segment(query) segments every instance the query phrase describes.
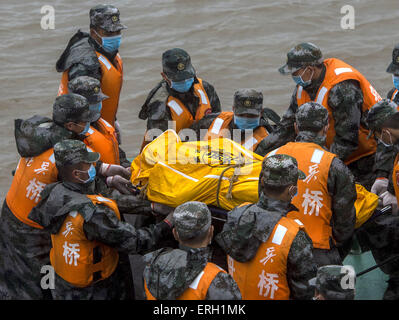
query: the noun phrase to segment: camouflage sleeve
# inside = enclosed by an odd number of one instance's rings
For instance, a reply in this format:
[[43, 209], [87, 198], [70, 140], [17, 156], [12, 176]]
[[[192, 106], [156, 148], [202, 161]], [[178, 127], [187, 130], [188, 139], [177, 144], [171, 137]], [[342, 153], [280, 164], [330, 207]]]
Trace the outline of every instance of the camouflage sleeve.
[[220, 272], [216, 276], [210, 285], [206, 296], [206, 300], [240, 300], [242, 299], [240, 291], [237, 284], [234, 280], [228, 273]]
[[219, 98], [213, 85], [209, 84], [208, 82], [203, 80], [202, 83], [205, 90], [209, 99], [213, 113], [221, 112], [221, 107]]
[[328, 191], [331, 196], [332, 200], [331, 206], [332, 210], [332, 232], [334, 240], [336, 241], [337, 247], [341, 246], [353, 235], [356, 218], [356, 211], [354, 206], [357, 196], [356, 188], [353, 175], [346, 165], [338, 158], [334, 158], [331, 164], [327, 184]]
[[94, 67], [90, 67], [86, 65], [80, 63], [76, 63], [70, 67], [68, 73], [68, 77], [69, 81], [70, 81], [75, 78], [81, 76], [87, 76], [95, 78], [101, 81], [101, 69], [96, 65], [92, 66]]
[[[202, 140], [212, 123], [215, 119], [220, 113], [212, 113], [203, 117], [203, 118], [196, 122], [195, 121], [191, 127], [196, 133], [200, 140]], [[203, 132], [203, 134], [201, 134], [201, 129]]]
[[297, 100], [296, 102], [297, 89], [295, 89], [293, 94], [291, 98], [290, 106], [286, 112], [283, 116], [279, 124], [275, 127], [274, 131], [270, 133], [267, 137], [260, 142], [256, 150], [256, 153], [262, 156], [264, 156], [271, 151], [295, 139], [295, 128], [294, 130], [295, 115], [298, 109]]
[[126, 168], [129, 168], [131, 166], [131, 162], [127, 159], [127, 156], [124, 150], [119, 146], [119, 157], [120, 165]]
[[377, 148], [375, 158], [375, 168], [376, 178], [381, 177], [388, 178], [390, 174], [392, 171], [395, 158], [396, 154], [394, 148], [391, 146], [387, 147], [382, 144], [383, 143], [378, 142], [377, 144]]
[[308, 281], [312, 278], [316, 276], [317, 268], [313, 256], [313, 245], [311, 240], [305, 231], [300, 230], [293, 241], [288, 255], [287, 264], [287, 278], [290, 290], [290, 298], [297, 300], [310, 300], [314, 295], [314, 290], [309, 285]]
[[94, 213], [90, 220], [85, 222], [83, 226], [84, 231], [89, 241], [98, 241], [115, 248], [124, 253], [133, 254], [142, 254], [158, 247], [163, 239], [171, 235], [171, 229], [168, 224], [163, 221], [157, 224], [146, 227], [136, 229], [131, 225], [118, 219], [113, 211], [104, 205], [97, 205]]
[[330, 148], [330, 152], [337, 154], [341, 160], [345, 160], [358, 146], [358, 138], [363, 100], [363, 95], [358, 83], [351, 80], [347, 80], [339, 83], [332, 88], [329, 94], [328, 103], [332, 110], [332, 115], [335, 122], [335, 130], [336, 134], [333, 142]]
[[[396, 88], [392, 88], [388, 93], [387, 95], [387, 99], [391, 100], [392, 97], [394, 92], [395, 92]], [[398, 99], [397, 98], [397, 96], [396, 96], [394, 100]], [[393, 102], [397, 103], [396, 101]]]
[[388, 176], [389, 181], [387, 189], [387, 191], [393, 195], [395, 195], [394, 184], [393, 186], [392, 171]]

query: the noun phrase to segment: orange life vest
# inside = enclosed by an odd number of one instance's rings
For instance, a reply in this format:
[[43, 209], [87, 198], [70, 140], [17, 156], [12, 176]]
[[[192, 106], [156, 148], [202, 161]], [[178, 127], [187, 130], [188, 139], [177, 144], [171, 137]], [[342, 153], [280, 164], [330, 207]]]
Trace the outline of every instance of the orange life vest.
[[[225, 272], [223, 269], [212, 263], [208, 262], [204, 269], [196, 278], [184, 292], [182, 295], [177, 298], [177, 300], [205, 300], [209, 287], [217, 274], [221, 272]], [[150, 292], [145, 281], [144, 282], [145, 291], [147, 300], [157, 300]]]
[[298, 194], [292, 200], [292, 204], [296, 206], [300, 211], [290, 212], [287, 216], [293, 219], [298, 219], [303, 223], [310, 238], [312, 239], [314, 248], [326, 249], [330, 249], [330, 238], [332, 238], [332, 229], [330, 223], [332, 215], [331, 204], [331, 197], [328, 191], [327, 184], [330, 167], [333, 160], [336, 155], [326, 151], [318, 145], [314, 143], [296, 142], [291, 142], [269, 153], [267, 157], [273, 154], [286, 154], [296, 158], [300, 170], [304, 172], [307, 176], [305, 180], [298, 180]]
[[[97, 241], [90, 241], [87, 239], [83, 229], [84, 220], [83, 216], [76, 211], [69, 213], [59, 231], [56, 235], [51, 235], [52, 243], [52, 248], [50, 252], [50, 258], [51, 264], [57, 274], [66, 281], [77, 287], [86, 287], [95, 282], [108, 278], [115, 270], [117, 266], [119, 257], [117, 250]], [[98, 195], [85, 195], [92, 201], [94, 205], [102, 204], [107, 206], [114, 211], [120, 221], [120, 214], [115, 201]], [[94, 251], [96, 248], [101, 254], [101, 260], [98, 262], [94, 262]], [[94, 274], [98, 272], [98, 279], [93, 279]]]
[[393, 182], [395, 193], [398, 202], [399, 204], [399, 152], [398, 155], [396, 157], [394, 164], [392, 180]]
[[[204, 140], [217, 138], [222, 137], [233, 139], [228, 129], [229, 125], [233, 119], [234, 115], [234, 112], [221, 112], [219, 116], [214, 120], [209, 128], [207, 133], [204, 138]], [[240, 142], [244, 147], [252, 151], [254, 151], [258, 145], [264, 138], [268, 136], [268, 131], [262, 126], [258, 126], [253, 132], [252, 136], [246, 140]]]
[[[116, 55], [114, 60], [115, 66], [103, 55], [96, 51], [96, 54], [100, 63], [102, 76], [101, 81], [101, 89], [103, 93], [109, 97], [102, 102], [101, 117], [113, 126], [115, 125], [115, 120], [118, 108], [119, 103], [119, 99], [123, 81], [123, 63], [119, 53]], [[64, 70], [58, 92], [58, 95], [68, 94], [68, 70]]]
[[[340, 60], [335, 58], [331, 58], [329, 59], [325, 59], [323, 63], [326, 67], [326, 72], [324, 80], [320, 86], [316, 96], [316, 102], [324, 106], [329, 111], [329, 129], [327, 133], [326, 145], [329, 149], [336, 135], [335, 128], [335, 123], [332, 115], [332, 111], [328, 103], [329, 91], [337, 84], [346, 80], [357, 80], [363, 93], [363, 99], [362, 112], [366, 112], [377, 102], [381, 100], [381, 97], [369, 82], [361, 73], [351, 66]], [[345, 164], [349, 164], [360, 159], [360, 158], [376, 153], [376, 143], [375, 139], [367, 139], [369, 132], [369, 130], [360, 125], [359, 129], [358, 148], [345, 160]], [[304, 90], [302, 86], [298, 86], [297, 93], [297, 101], [298, 107], [311, 100], [308, 93]]]
[[261, 244], [254, 258], [247, 262], [238, 262], [228, 255], [228, 266], [229, 272], [236, 282], [241, 292], [243, 300], [288, 300], [290, 296], [290, 290], [287, 278], [287, 262], [288, 256], [292, 243], [296, 236], [299, 230], [303, 229], [301, 222], [282, 217], [276, 225], [267, 241]]
[[201, 78], [197, 78], [199, 82], [194, 84], [194, 95], [198, 97], [200, 102], [196, 112], [195, 119], [192, 115], [181, 101], [173, 96], [169, 96], [166, 104], [170, 109], [173, 121], [175, 121], [175, 130], [177, 133], [181, 130], [185, 128], [189, 128], [194, 122], [199, 120], [203, 118], [206, 114], [211, 112], [211, 107], [209, 99], [204, 88], [203, 87]]
[[40, 193], [46, 185], [57, 181], [58, 171], [55, 165], [55, 160], [53, 151], [53, 147], [35, 157], [25, 158], [20, 158], [12, 182], [11, 186], [6, 196], [6, 202], [9, 208], [16, 218], [27, 225], [35, 228], [44, 229], [40, 225], [27, 218], [30, 212], [39, 202], [41, 200]]
[[99, 125], [100, 131], [91, 126], [88, 131], [85, 135], [84, 143], [95, 151], [101, 154], [100, 160], [105, 163], [114, 164], [120, 165], [119, 154], [119, 148], [115, 129], [104, 119], [100, 118], [96, 123]]

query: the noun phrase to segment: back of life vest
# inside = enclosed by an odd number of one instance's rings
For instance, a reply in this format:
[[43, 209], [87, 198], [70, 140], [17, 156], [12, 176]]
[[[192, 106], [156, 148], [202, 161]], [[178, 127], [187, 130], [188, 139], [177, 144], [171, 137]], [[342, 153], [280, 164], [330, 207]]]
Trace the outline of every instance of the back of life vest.
[[175, 123], [175, 128], [173, 128], [178, 134], [180, 130], [190, 127], [194, 122], [199, 120], [203, 118], [206, 114], [211, 113], [211, 107], [209, 99], [204, 88], [202, 84], [202, 79], [197, 78], [199, 82], [194, 84], [194, 95], [199, 98], [199, 105], [196, 112], [195, 117], [194, 117], [187, 108], [177, 97], [169, 96], [166, 104], [170, 108], [172, 119]]
[[306, 174], [305, 180], [298, 180], [298, 194], [292, 199], [292, 203], [300, 210], [289, 212], [288, 217], [299, 220], [303, 223], [308, 234], [312, 240], [314, 248], [326, 249], [330, 249], [330, 239], [332, 236], [331, 219], [332, 215], [331, 204], [331, 196], [329, 195], [327, 183], [329, 171], [332, 161], [336, 155], [325, 150], [315, 143], [295, 142], [291, 142], [269, 153], [266, 157], [276, 154], [287, 154], [297, 159], [299, 169]]
[[[53, 246], [50, 252], [50, 261], [55, 271], [60, 277], [74, 286], [79, 287], [86, 287], [94, 283], [108, 278], [115, 270], [118, 264], [119, 258], [117, 250], [97, 241], [92, 241], [88, 240], [83, 229], [84, 219], [82, 215], [76, 211], [72, 211], [66, 217], [58, 233], [51, 236]], [[120, 214], [116, 202], [100, 195], [85, 195], [92, 201], [94, 205], [104, 205], [112, 209], [120, 221]]]
[[290, 290], [287, 278], [287, 267], [288, 255], [293, 241], [299, 231], [303, 229], [302, 223], [298, 220], [295, 221], [283, 216], [275, 226], [267, 241], [261, 244], [254, 258], [246, 262], [238, 262], [228, 255], [228, 266], [229, 272], [236, 282], [241, 292], [243, 300], [288, 300], [290, 297]]
[[[233, 121], [234, 114], [231, 110], [231, 112], [223, 112], [216, 118], [214, 120], [210, 126], [207, 133], [204, 138], [204, 140], [222, 138], [220, 137], [231, 139], [237, 142], [235, 139], [234, 134], [232, 138], [229, 128], [230, 123]], [[264, 138], [268, 136], [268, 131], [262, 126], [258, 126], [249, 136], [245, 135], [245, 139], [239, 142], [244, 148], [254, 151], [258, 145]], [[240, 135], [240, 140], [241, 138], [241, 132]]]
[[85, 136], [87, 137], [84, 140], [85, 144], [90, 147], [101, 155], [100, 160], [105, 163], [114, 164], [120, 165], [119, 152], [119, 147], [118, 142], [116, 136], [116, 132], [114, 128], [104, 119], [100, 118], [97, 123], [99, 130], [98, 130], [91, 126]]
[[27, 225], [36, 228], [43, 229], [40, 225], [28, 218], [30, 211], [38, 204], [41, 199], [40, 194], [47, 184], [53, 183], [57, 181], [58, 171], [55, 165], [55, 160], [53, 151], [53, 147], [35, 157], [25, 158], [20, 158], [12, 182], [10, 189], [6, 196], [6, 202], [14, 216]]
[[[105, 56], [98, 52], [96, 52], [101, 69], [102, 78], [101, 79], [101, 89], [103, 93], [109, 97], [102, 101], [101, 117], [113, 126], [115, 126], [115, 121], [119, 103], [120, 93], [122, 88], [123, 78], [123, 63], [119, 53], [115, 57], [113, 65]], [[69, 69], [63, 72], [58, 91], [58, 95], [68, 94], [68, 82], [69, 80], [68, 75]]]
[[[205, 300], [207, 295], [208, 290], [212, 282], [215, 278], [220, 272], [225, 272], [223, 269], [212, 263], [208, 262], [204, 269], [194, 280], [184, 292], [184, 293], [177, 298], [177, 300]], [[145, 291], [147, 300], [156, 300], [156, 298], [152, 295], [147, 286], [146, 282], [144, 280]]]
[[[327, 134], [326, 144], [329, 149], [332, 144], [336, 135], [335, 128], [335, 123], [331, 108], [328, 103], [328, 99], [330, 91], [336, 84], [346, 80], [354, 80], [358, 82], [363, 94], [363, 101], [362, 110], [363, 114], [369, 110], [375, 103], [381, 100], [381, 97], [367, 79], [358, 71], [353, 67], [338, 59], [334, 58], [324, 59], [324, 64], [326, 68], [325, 78], [320, 86], [314, 101], [324, 106], [329, 111], [329, 128]], [[361, 124], [360, 123], [358, 141], [358, 148], [345, 159], [345, 163], [349, 164], [376, 152], [376, 143], [375, 139], [366, 139], [370, 131]], [[304, 90], [302, 86], [298, 86], [297, 93], [297, 103], [299, 107], [305, 103], [312, 101], [308, 93]]]

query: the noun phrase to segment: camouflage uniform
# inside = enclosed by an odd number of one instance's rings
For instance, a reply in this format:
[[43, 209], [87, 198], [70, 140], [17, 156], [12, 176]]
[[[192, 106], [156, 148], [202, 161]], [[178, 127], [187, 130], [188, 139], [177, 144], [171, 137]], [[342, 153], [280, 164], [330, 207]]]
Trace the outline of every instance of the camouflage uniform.
[[[273, 131], [274, 125], [269, 124], [269, 120], [273, 121], [276, 124], [278, 124], [280, 117], [271, 109], [267, 108], [263, 108], [263, 97], [262, 93], [257, 91], [253, 89], [239, 89], [234, 95], [233, 112], [235, 109], [235, 114], [242, 114], [249, 113], [253, 110], [255, 115], [261, 115], [259, 126], [263, 126], [269, 133]], [[196, 131], [197, 135], [201, 140], [204, 138], [201, 134], [201, 130], [204, 130], [204, 133], [206, 133], [205, 129], [209, 129], [214, 120], [221, 114], [219, 113], [212, 113], [207, 115], [206, 115], [200, 120], [192, 125], [192, 129]], [[230, 136], [234, 138], [233, 131], [235, 129], [239, 129], [237, 125], [232, 120], [227, 128], [230, 132]], [[239, 143], [245, 139], [245, 131], [242, 129], [241, 140], [236, 142]], [[248, 107], [244, 104], [247, 100], [251, 101], [251, 107]]]
[[[317, 272], [317, 276], [309, 281], [309, 284], [316, 289], [319, 294], [326, 300], [354, 300], [355, 296], [355, 288], [350, 288], [350, 286], [355, 284], [356, 276], [353, 267], [351, 266], [327, 265], [319, 268]], [[344, 289], [341, 282], [346, 285], [348, 285], [348, 289]]]
[[[93, 119], [97, 119], [90, 124], [97, 130], [101, 131], [97, 122], [101, 116], [101, 112], [98, 110], [92, 110], [92, 106], [95, 106], [103, 100], [108, 98], [101, 90], [101, 86], [100, 81], [94, 78], [86, 76], [79, 76], [68, 82], [68, 86], [69, 92], [81, 95], [87, 99], [89, 103], [91, 111], [93, 115]], [[125, 167], [130, 167], [131, 163], [126, 157], [126, 153], [118, 145], [119, 151], [119, 156], [120, 164]]]
[[[314, 248], [314, 254], [315, 260], [319, 266], [331, 264], [341, 264], [347, 252], [354, 230], [356, 219], [356, 211], [354, 206], [357, 196], [353, 175], [345, 164], [339, 158], [335, 157], [332, 161], [328, 174], [327, 185], [328, 192], [331, 197], [331, 205], [332, 215], [330, 223], [332, 228], [332, 234], [335, 241], [335, 245], [331, 240], [329, 250]], [[302, 106], [296, 114], [296, 121], [299, 131], [295, 141], [299, 143], [314, 143], [322, 147], [328, 151], [325, 147], [325, 136], [317, 135], [328, 123], [328, 112], [324, 107], [313, 101]]]
[[[336, 135], [330, 148], [330, 152], [335, 153], [343, 162], [351, 153], [357, 149], [358, 143], [359, 124], [364, 124], [364, 115], [362, 115], [363, 94], [358, 83], [352, 80], [345, 80], [335, 85], [330, 91], [328, 99], [328, 104], [332, 111]], [[287, 65], [279, 69], [280, 73], [294, 72], [302, 67], [306, 65], [321, 65], [322, 69], [321, 73], [318, 79], [313, 80], [309, 86], [303, 88], [309, 95], [312, 100], [315, 100], [318, 90], [324, 79], [326, 72], [326, 68], [322, 61], [322, 55], [320, 49], [310, 43], [306, 43], [298, 46], [289, 52]], [[294, 129], [295, 115], [298, 110], [297, 99], [296, 100], [298, 86], [296, 86], [288, 109], [282, 118], [279, 128], [263, 140], [258, 146], [257, 153], [264, 155], [286, 143], [295, 140], [295, 133]], [[370, 170], [374, 165], [375, 158], [374, 155], [364, 157], [350, 164], [349, 167], [355, 177], [356, 181], [368, 188], [371, 186], [375, 179], [375, 174]], [[295, 66], [290, 68], [291, 64]]]
[[[291, 202], [267, 198], [261, 190], [258, 203], [238, 207], [229, 212], [227, 216], [227, 221], [224, 226], [223, 231], [216, 236], [216, 240], [223, 249], [234, 259], [241, 262], [249, 262], [257, 253], [258, 249], [263, 242], [267, 241], [276, 225], [289, 211], [299, 210], [289, 203]], [[313, 292], [308, 285], [308, 281], [315, 276], [317, 271], [313, 255], [313, 246], [311, 240], [305, 231], [299, 230], [291, 245], [287, 260], [287, 279], [290, 291], [290, 299], [311, 299], [313, 296]], [[260, 175], [260, 180], [270, 185], [283, 186], [296, 185], [298, 177], [301, 180], [305, 177], [304, 173], [297, 169], [297, 164], [295, 159], [289, 156], [278, 154], [265, 159], [262, 166], [262, 171]]]
[[[95, 205], [84, 195], [89, 194], [99, 194], [98, 181], [94, 180], [85, 184], [75, 183], [68, 181], [59, 182], [46, 186], [42, 193], [42, 201], [29, 213], [29, 218], [43, 226], [45, 231], [51, 234], [57, 234], [64, 221], [67, 214], [72, 211], [78, 211], [84, 218], [83, 230], [88, 240], [100, 242], [117, 249], [122, 253], [141, 253], [156, 248], [160, 241], [171, 233], [171, 229], [168, 223], [162, 221], [156, 225], [152, 225], [146, 228], [136, 229], [130, 225], [118, 219], [113, 211], [105, 205]], [[115, 272], [108, 278], [84, 288], [78, 288], [71, 285], [56, 275], [55, 288], [52, 293], [55, 299], [123, 299], [125, 294], [123, 286], [126, 276], [119, 273], [121, 266], [119, 265]], [[93, 162], [99, 159], [99, 154], [86, 151], [86, 147], [82, 142], [75, 140], [64, 140], [54, 146], [54, 153], [57, 168], [81, 162]]]
[[[180, 243], [179, 248], [175, 249], [164, 248], [148, 254], [143, 257], [146, 264], [144, 271], [144, 276], [148, 289], [155, 298], [159, 300], [174, 300], [183, 294], [190, 285], [204, 269], [208, 262], [210, 257], [210, 252], [208, 247], [194, 248], [185, 246]], [[202, 235], [208, 231], [211, 225], [211, 213], [205, 204], [200, 202], [192, 201], [178, 206], [173, 213], [173, 221], [177, 232], [181, 241], [192, 239]], [[241, 299], [241, 295], [236, 283], [228, 273], [219, 272], [209, 286], [206, 296], [206, 300], [234, 300]]]
[[[147, 130], [157, 128], [163, 131], [168, 130], [168, 121], [172, 121], [171, 111], [166, 104], [168, 97], [171, 96], [178, 98], [187, 108], [194, 118], [200, 101], [198, 97], [194, 95], [193, 85], [188, 92], [184, 93], [178, 92], [170, 87], [166, 81], [162, 80], [151, 90], [144, 103], [139, 114], [139, 118], [143, 120], [147, 119]], [[191, 59], [187, 52], [178, 48], [174, 48], [163, 53], [162, 59], [163, 69], [166, 75], [174, 81], [181, 81], [194, 76], [194, 84], [198, 82], [195, 71], [191, 64]], [[219, 98], [213, 86], [203, 79], [202, 83], [210, 102], [211, 108], [213, 113], [221, 112], [221, 110]], [[178, 66], [182, 63], [185, 66], [185, 70], [178, 70]]]
[[[101, 81], [101, 68], [97, 57], [95, 51], [99, 52], [105, 56], [109, 61], [113, 61], [118, 51], [110, 53], [103, 49], [88, 33], [79, 31], [71, 38], [66, 48], [56, 63], [56, 68], [57, 72], [63, 72], [68, 70], [68, 81], [80, 76], [87, 76], [95, 78]], [[125, 29], [127, 27], [120, 23], [119, 17], [120, 13], [118, 9], [111, 5], [97, 5], [91, 9], [89, 14], [90, 18], [90, 28], [99, 27], [109, 32], [113, 32]], [[115, 15], [118, 19], [112, 19]]]
[[[360, 244], [366, 249], [370, 249], [376, 262], [380, 263], [394, 255], [399, 254], [399, 216], [395, 214], [384, 214], [372, 219], [370, 219], [358, 229], [355, 231]], [[397, 112], [396, 104], [385, 99], [379, 102], [370, 109], [366, 120], [371, 131], [370, 136], [376, 130], [380, 129], [384, 121], [389, 117]], [[399, 259], [397, 259], [381, 267], [382, 272], [389, 274], [388, 287], [384, 295], [384, 300], [395, 300], [399, 299]], [[391, 173], [390, 175], [390, 183], [388, 186], [388, 190], [391, 194], [395, 194], [393, 187]], [[392, 147], [396, 155], [399, 151], [399, 144], [398, 142]]]

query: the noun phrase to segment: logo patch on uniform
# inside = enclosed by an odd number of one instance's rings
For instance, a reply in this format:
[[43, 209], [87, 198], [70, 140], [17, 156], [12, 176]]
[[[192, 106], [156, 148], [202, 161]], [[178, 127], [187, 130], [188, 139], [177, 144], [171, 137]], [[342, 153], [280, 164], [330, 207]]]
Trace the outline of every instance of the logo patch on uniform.
[[114, 22], [118, 21], [118, 17], [115, 15], [113, 16], [112, 17], [112, 21]]
[[245, 100], [244, 102], [244, 106], [249, 107], [251, 106], [251, 101], [249, 100]]
[[184, 63], [180, 63], [177, 65], [177, 69], [180, 71], [184, 70], [185, 68], [185, 64]]
[[396, 64], [399, 64], [399, 56], [397, 56], [396, 59]]
[[100, 89], [98, 88], [100, 87], [96, 87], [93, 89], [95, 93], [98, 93]]

